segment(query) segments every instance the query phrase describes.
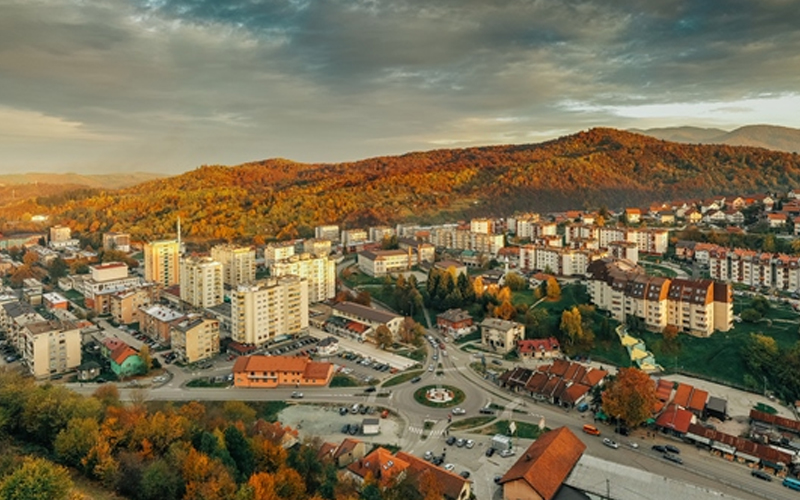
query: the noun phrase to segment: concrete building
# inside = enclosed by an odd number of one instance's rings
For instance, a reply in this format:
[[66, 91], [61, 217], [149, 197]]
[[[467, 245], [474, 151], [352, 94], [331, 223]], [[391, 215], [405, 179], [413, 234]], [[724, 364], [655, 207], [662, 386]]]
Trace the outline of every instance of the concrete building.
[[79, 276], [72, 277], [73, 288], [83, 294], [85, 305], [99, 314], [105, 314], [110, 312], [111, 302], [111, 296], [117, 293], [125, 291], [142, 285], [142, 279], [137, 276], [129, 276], [127, 264], [119, 262], [111, 262], [103, 264], [90, 266], [90, 277], [86, 278]]
[[303, 252], [318, 256], [327, 256], [331, 254], [332, 248], [331, 240], [325, 239], [314, 238], [310, 239], [304, 240], [303, 245]]
[[223, 273], [223, 265], [209, 257], [201, 257], [192, 256], [180, 258], [180, 299], [194, 307], [204, 308], [213, 306], [222, 303], [224, 298]]
[[295, 245], [291, 242], [283, 242], [279, 243], [270, 243], [264, 250], [264, 262], [267, 267], [271, 266], [273, 263], [282, 261], [289, 258], [295, 254]]
[[487, 234], [491, 234], [492, 232], [493, 224], [491, 220], [484, 218], [479, 218], [477, 219], [472, 219], [470, 222], [470, 232], [476, 233]]
[[307, 254], [295, 255], [283, 261], [273, 263], [270, 268], [270, 274], [274, 277], [293, 275], [306, 279], [308, 283], [308, 299], [310, 303], [321, 302], [336, 297], [336, 264], [333, 258], [326, 256], [315, 256]]
[[315, 227], [315, 238], [320, 239], [325, 239], [330, 241], [334, 241], [338, 242], [340, 238], [340, 229], [338, 225], [324, 225]]
[[374, 339], [374, 331], [382, 325], [386, 326], [396, 338], [403, 321], [404, 317], [393, 313], [378, 310], [352, 302], [342, 302], [334, 305], [331, 309], [332, 314], [325, 326], [328, 330], [347, 336], [354, 337], [361, 341]]
[[520, 247], [519, 266], [524, 271], [532, 271], [536, 270], [562, 276], [585, 275], [588, 267], [592, 262], [603, 257], [604, 252], [597, 250], [551, 247], [539, 245], [525, 245]]
[[160, 283], [166, 287], [179, 284], [180, 273], [179, 272], [179, 264], [180, 246], [178, 240], [162, 240], [144, 244], [143, 252], [144, 256], [145, 280]]
[[367, 232], [363, 229], [357, 228], [352, 229], [343, 229], [341, 232], [341, 239], [342, 245], [346, 248], [354, 247], [358, 245], [361, 245], [368, 241], [368, 236]]
[[373, 242], [382, 242], [385, 238], [389, 238], [396, 235], [396, 229], [389, 226], [376, 226], [369, 228], [369, 240]]
[[231, 288], [235, 288], [241, 284], [245, 284], [255, 281], [256, 267], [256, 259], [255, 250], [247, 246], [239, 246], [226, 244], [214, 246], [211, 250], [211, 255], [212, 259], [222, 264], [223, 272], [223, 283]]
[[398, 246], [400, 250], [410, 250], [416, 254], [417, 262], [434, 262], [435, 258], [435, 246], [426, 242], [422, 242], [412, 238], [400, 238], [398, 241]]
[[103, 248], [107, 250], [118, 250], [124, 252], [130, 252], [130, 236], [128, 233], [114, 232], [103, 233]]
[[282, 276], [258, 281], [248, 285], [240, 285], [231, 297], [231, 339], [242, 344], [262, 345], [279, 335], [296, 335], [308, 328], [308, 303], [308, 280], [295, 276]]
[[159, 295], [159, 285], [155, 283], [147, 283], [128, 289], [114, 293], [109, 296], [109, 311], [116, 322], [122, 324], [129, 324], [137, 321], [137, 311], [142, 307], [146, 307], [157, 302]]
[[57, 321], [40, 321], [26, 324], [21, 331], [22, 335], [19, 342], [20, 353], [24, 363], [35, 378], [41, 379], [72, 370], [78, 367], [81, 363], [81, 335], [80, 330], [74, 323]]
[[358, 266], [361, 271], [370, 276], [377, 277], [381, 277], [391, 274], [404, 272], [419, 264], [418, 255], [410, 249], [404, 250], [365, 250], [357, 254]]
[[524, 325], [513, 321], [509, 321], [496, 318], [486, 318], [480, 324], [482, 346], [492, 351], [505, 354], [515, 349], [517, 341], [524, 338], [525, 334], [525, 330]]
[[220, 350], [220, 329], [218, 320], [206, 318], [198, 314], [194, 314], [186, 317], [180, 321], [172, 324], [170, 333], [171, 341], [171, 346], [177, 357], [187, 363], [194, 363], [217, 355]]
[[240, 356], [233, 365], [234, 387], [273, 388], [281, 386], [306, 387], [326, 387], [333, 375], [334, 367], [332, 363], [311, 361], [308, 357], [294, 356]]
[[141, 307], [137, 313], [137, 318], [140, 324], [139, 328], [142, 333], [153, 340], [165, 346], [170, 345], [170, 334], [172, 324], [184, 318], [183, 314], [166, 307], [157, 304], [149, 307]]

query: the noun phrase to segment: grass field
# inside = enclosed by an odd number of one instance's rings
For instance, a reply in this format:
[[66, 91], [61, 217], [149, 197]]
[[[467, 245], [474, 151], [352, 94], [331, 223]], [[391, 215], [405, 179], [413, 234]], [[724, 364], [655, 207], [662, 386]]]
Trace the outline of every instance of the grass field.
[[487, 424], [493, 420], [494, 420], [494, 417], [486, 416], [480, 417], [473, 417], [457, 420], [454, 421], [449, 427], [450, 430], [456, 430], [467, 429], [481, 426]]
[[677, 273], [672, 269], [662, 266], [645, 262], [639, 262], [640, 265], [642, 265], [649, 275], [653, 276], [669, 278], [673, 278], [677, 277]]
[[413, 371], [400, 374], [384, 382], [380, 387], [389, 387], [398, 385], [424, 373], [422, 370]]
[[337, 374], [332, 377], [329, 387], [333, 388], [338, 387], [356, 387], [362, 385], [355, 379], [347, 375]]

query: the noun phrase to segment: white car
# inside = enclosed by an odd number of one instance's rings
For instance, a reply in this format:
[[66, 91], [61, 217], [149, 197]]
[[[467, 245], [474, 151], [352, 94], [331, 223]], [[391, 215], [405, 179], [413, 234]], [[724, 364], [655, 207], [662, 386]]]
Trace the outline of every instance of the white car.
[[462, 415], [466, 414], [466, 410], [463, 409], [459, 407], [457, 407], [452, 410], [452, 414], [455, 415]]
[[470, 449], [474, 447], [475, 443], [474, 440], [470, 439], [468, 439], [465, 444], [466, 448]]
[[433, 372], [435, 368], [434, 365], [430, 365], [428, 369], [429, 372]]
[[454, 464], [450, 463], [449, 463], [444, 466], [445, 470], [449, 471], [453, 471], [455, 467]]
[[604, 438], [602, 441], [604, 445], [614, 449], [618, 449], [619, 447], [618, 443], [608, 438]]
[[514, 451], [513, 450], [505, 449], [506, 450], [501, 450], [499, 453], [500, 456], [504, 458], [509, 457], [514, 455]]
[[423, 458], [427, 461], [431, 461], [433, 458], [433, 453], [430, 451], [426, 451]]

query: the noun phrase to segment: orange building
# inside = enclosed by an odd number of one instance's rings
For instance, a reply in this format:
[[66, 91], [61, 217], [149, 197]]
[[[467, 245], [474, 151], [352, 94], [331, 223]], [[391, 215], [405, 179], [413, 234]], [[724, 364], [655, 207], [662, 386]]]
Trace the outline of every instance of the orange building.
[[240, 356], [233, 366], [234, 386], [239, 387], [272, 388], [280, 386], [326, 386], [330, 381], [333, 375], [333, 363], [315, 362], [305, 357], [273, 356]]

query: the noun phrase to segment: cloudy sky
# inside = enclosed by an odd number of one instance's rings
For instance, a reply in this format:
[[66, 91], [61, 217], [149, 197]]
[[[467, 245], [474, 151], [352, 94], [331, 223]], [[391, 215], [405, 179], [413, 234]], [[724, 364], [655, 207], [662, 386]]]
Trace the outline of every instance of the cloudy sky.
[[595, 126], [646, 128], [679, 125], [713, 126], [728, 129], [755, 122], [800, 127], [800, 7], [797, 0], [530, 0], [0, 0], [0, 172], [71, 171], [94, 173], [137, 170], [176, 173], [204, 164], [229, 164], [274, 157], [313, 162], [331, 162], [445, 147], [537, 142]]

